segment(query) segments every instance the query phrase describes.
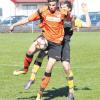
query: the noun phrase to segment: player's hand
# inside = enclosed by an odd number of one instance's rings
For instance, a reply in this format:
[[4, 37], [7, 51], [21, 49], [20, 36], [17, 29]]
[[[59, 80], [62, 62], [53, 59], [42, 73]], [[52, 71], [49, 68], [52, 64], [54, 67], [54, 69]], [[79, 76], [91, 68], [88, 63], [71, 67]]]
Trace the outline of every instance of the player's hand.
[[73, 27], [69, 30], [71, 31], [75, 31], [73, 32], [77, 31], [77, 27]]
[[82, 10], [84, 13], [88, 13], [88, 8], [86, 3], [83, 3], [81, 4]]
[[10, 26], [10, 28], [11, 33], [14, 29], [14, 25]]

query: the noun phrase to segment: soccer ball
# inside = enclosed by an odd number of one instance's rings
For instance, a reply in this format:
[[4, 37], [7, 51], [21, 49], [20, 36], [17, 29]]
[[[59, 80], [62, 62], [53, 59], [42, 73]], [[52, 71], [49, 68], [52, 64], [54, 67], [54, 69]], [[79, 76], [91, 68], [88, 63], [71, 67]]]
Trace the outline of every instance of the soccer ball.
[[37, 45], [35, 46], [39, 49], [43, 49], [42, 50], [46, 49], [48, 45], [48, 41], [42, 36], [41, 36], [35, 41], [37, 41]]

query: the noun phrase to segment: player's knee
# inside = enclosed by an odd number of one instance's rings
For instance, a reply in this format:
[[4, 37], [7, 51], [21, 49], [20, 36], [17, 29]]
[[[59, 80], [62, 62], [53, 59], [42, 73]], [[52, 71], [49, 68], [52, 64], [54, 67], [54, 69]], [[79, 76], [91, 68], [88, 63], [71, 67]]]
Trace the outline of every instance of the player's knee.
[[46, 72], [50, 73], [52, 70], [54, 63], [55, 65], [56, 59], [52, 58], [49, 58], [49, 60], [46, 68]]
[[55, 63], [55, 60], [49, 60], [47, 65], [46, 68], [46, 72], [50, 73], [51, 71], [52, 73], [52, 69]]
[[48, 63], [52, 65], [54, 65], [56, 61], [56, 59], [54, 58], [49, 58], [49, 59]]
[[40, 68], [42, 64], [42, 61], [35, 60], [34, 63], [34, 64], [39, 66]]
[[63, 63], [63, 66], [70, 66], [70, 62], [66, 61], [61, 62]]
[[68, 73], [69, 73], [70, 69], [71, 71], [70, 63], [66, 61], [64, 61], [62, 62], [65, 72]]
[[38, 56], [40, 58], [44, 58], [47, 54], [47, 52], [43, 50], [41, 50]]
[[34, 42], [30, 47], [27, 52], [27, 55], [34, 55], [34, 53], [36, 53], [38, 51], [36, 47], [35, 48], [36, 42]]
[[29, 51], [26, 53], [26, 57], [33, 58], [33, 52]]

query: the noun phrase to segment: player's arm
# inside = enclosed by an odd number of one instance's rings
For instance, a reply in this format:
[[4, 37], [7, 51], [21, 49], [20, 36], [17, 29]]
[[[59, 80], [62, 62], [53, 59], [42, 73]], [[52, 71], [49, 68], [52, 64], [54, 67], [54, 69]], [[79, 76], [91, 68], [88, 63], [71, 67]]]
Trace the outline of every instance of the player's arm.
[[10, 30], [11, 31], [13, 31], [16, 26], [18, 26], [26, 24], [26, 23], [34, 21], [39, 20], [40, 17], [39, 16], [38, 11], [35, 12], [31, 15], [26, 18], [19, 21], [11, 25]]
[[75, 18], [76, 17], [72, 16], [71, 21], [71, 26], [72, 26], [71, 30], [75, 31], [76, 29], [75, 22]]
[[10, 26], [10, 31], [13, 31], [14, 29], [14, 27], [21, 25], [22, 25], [29, 22], [28, 18], [26, 18], [24, 19], [19, 21], [15, 23]]

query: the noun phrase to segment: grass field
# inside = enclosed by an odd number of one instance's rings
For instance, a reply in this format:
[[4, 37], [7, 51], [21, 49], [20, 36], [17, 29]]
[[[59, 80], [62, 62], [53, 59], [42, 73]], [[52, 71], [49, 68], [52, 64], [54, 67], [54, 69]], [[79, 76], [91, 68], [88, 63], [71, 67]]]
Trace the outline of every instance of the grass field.
[[[23, 67], [23, 60], [26, 52], [29, 47], [34, 39], [36, 38], [37, 34], [38, 33], [18, 33], [12, 34], [14, 33], [10, 33], [8, 34], [0, 34], [0, 100], [35, 100], [36, 95], [38, 91], [40, 85], [41, 79], [43, 75], [47, 61], [47, 59], [46, 57], [44, 61], [42, 67], [39, 71], [37, 77], [37, 79], [34, 85], [28, 90], [24, 90], [24, 85], [27, 81], [29, 78], [33, 63], [31, 65], [28, 74], [19, 76], [13, 76], [13, 74], [12, 74], [15, 69], [19, 69]], [[75, 100], [100, 100], [100, 33], [94, 32], [89, 33], [83, 32], [85, 33], [75, 33], [72, 38], [71, 43], [71, 64], [73, 68], [75, 80]], [[66, 93], [67, 95], [66, 88], [66, 81], [65, 76], [61, 63], [59, 62], [58, 64], [57, 62], [53, 70], [51, 82], [49, 84], [48, 88], [45, 90], [44, 95], [44, 100], [66, 100]], [[36, 57], [34, 57], [33, 62], [35, 58]]]

